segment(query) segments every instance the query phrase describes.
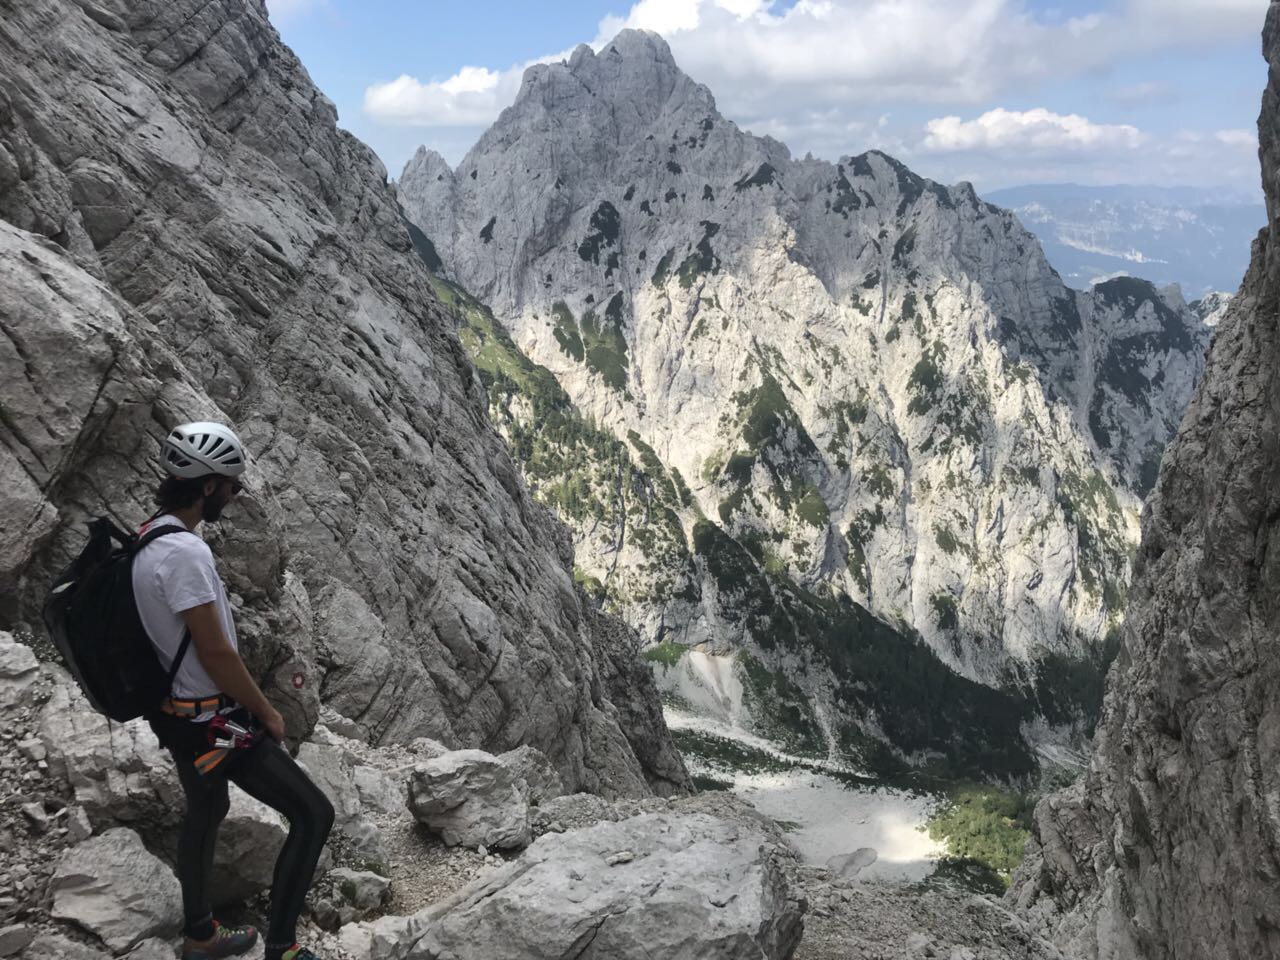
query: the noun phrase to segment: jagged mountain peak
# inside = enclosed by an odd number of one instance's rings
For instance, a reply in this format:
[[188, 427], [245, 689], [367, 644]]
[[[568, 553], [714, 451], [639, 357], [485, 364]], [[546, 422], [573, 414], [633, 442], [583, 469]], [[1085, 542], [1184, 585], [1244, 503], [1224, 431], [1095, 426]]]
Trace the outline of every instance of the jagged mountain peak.
[[695, 123], [722, 120], [710, 90], [692, 80], [678, 67], [666, 42], [657, 33], [630, 29], [622, 31], [598, 53], [586, 44], [578, 45], [567, 62], [535, 64], [527, 69], [513, 106], [504, 111], [490, 132], [476, 145], [479, 152], [492, 147], [491, 134], [504, 143], [517, 133], [542, 124], [552, 114], [565, 136], [588, 135], [605, 149], [611, 144], [624, 144], [648, 136], [657, 120]]
[[443, 156], [436, 151], [420, 145], [406, 165], [402, 174], [402, 178], [406, 177], [442, 180], [452, 178], [452, 169]]
[[581, 45], [574, 51], [574, 59], [580, 56], [597, 56], [615, 62], [621, 60], [653, 61], [676, 72], [681, 72], [677, 64], [667, 41], [658, 33], [642, 29], [628, 28], [619, 32], [616, 37], [597, 54], [586, 44]]

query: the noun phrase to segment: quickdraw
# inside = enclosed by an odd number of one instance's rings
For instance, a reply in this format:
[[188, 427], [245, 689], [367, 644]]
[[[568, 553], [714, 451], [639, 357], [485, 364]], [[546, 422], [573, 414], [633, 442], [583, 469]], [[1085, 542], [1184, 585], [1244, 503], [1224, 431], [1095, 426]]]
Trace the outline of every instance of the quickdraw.
[[202, 775], [207, 775], [226, 759], [234, 750], [245, 749], [253, 745], [260, 738], [262, 730], [249, 730], [220, 713], [206, 722], [206, 735], [211, 749], [197, 757], [194, 762], [196, 770]]

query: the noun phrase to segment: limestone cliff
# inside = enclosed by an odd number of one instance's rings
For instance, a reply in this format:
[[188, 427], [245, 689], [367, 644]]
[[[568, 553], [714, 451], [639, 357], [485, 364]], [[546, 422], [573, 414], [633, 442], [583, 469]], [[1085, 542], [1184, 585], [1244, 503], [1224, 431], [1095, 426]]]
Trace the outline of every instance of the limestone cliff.
[[1259, 121], [1260, 151], [1269, 225], [1259, 236], [1243, 286], [1220, 320], [1202, 381], [1162, 465], [1145, 513], [1121, 656], [1108, 681], [1105, 711], [1087, 776], [1070, 791], [1043, 801], [1036, 813], [1035, 838], [1012, 894], [1056, 939], [1084, 957], [1106, 960], [1261, 960], [1280, 957], [1280, 589], [1280, 251], [1274, 234], [1280, 207], [1280, 3], [1270, 4], [1263, 40], [1271, 71]]
[[550, 756], [568, 787], [614, 793], [679, 790], [688, 780], [663, 724], [653, 684], [634, 656], [635, 634], [593, 608], [572, 580], [572, 544], [567, 531], [533, 500], [486, 415], [486, 396], [413, 248], [381, 165], [366, 147], [336, 127], [336, 112], [269, 24], [260, 0], [0, 0], [0, 478], [0, 627], [39, 636], [38, 601], [51, 575], [82, 542], [84, 517], [106, 511], [128, 525], [149, 515], [159, 439], [172, 422], [209, 417], [233, 421], [255, 457], [246, 492], [214, 537], [240, 617], [242, 644], [299, 732], [313, 724], [321, 700], [373, 743], [422, 737], [497, 751], [529, 742]]
[[1176, 292], [1124, 277], [1084, 294], [1067, 289], [1013, 215], [983, 202], [966, 183], [950, 188], [922, 179], [888, 156], [873, 152], [831, 163], [792, 159], [782, 143], [744, 133], [718, 113], [711, 92], [682, 73], [657, 35], [626, 30], [597, 54], [584, 45], [565, 63], [530, 67], [518, 97], [455, 170], [427, 149], [412, 158], [397, 187], [405, 212], [429, 239], [444, 273], [490, 306], [519, 349], [548, 370], [575, 407], [644, 463], [658, 465], [672, 491], [653, 511], [606, 509], [621, 476], [607, 455], [567, 486], [534, 481], [574, 524], [581, 567], [648, 639], [729, 646], [762, 639], [750, 624], [757, 611], [729, 604], [693, 548], [698, 523], [712, 523], [749, 552], [762, 571], [786, 574], [807, 588], [849, 597], [897, 628], [918, 632], [944, 661], [967, 676], [995, 684], [1031, 677], [1051, 657], [1101, 661], [1123, 605], [1140, 504], [1201, 367], [1208, 331]]

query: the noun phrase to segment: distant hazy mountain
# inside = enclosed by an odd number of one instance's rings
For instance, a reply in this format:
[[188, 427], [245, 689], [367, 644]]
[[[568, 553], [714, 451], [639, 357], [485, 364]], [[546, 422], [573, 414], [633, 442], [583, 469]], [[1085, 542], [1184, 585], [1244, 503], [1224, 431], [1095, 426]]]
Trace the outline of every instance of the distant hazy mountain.
[[1025, 186], [989, 192], [984, 199], [1015, 211], [1026, 228], [1037, 236], [1049, 261], [1071, 287], [1086, 288], [1095, 281], [1124, 273], [1162, 284], [1179, 282], [1188, 301], [1214, 290], [1234, 292], [1242, 280], [1254, 236], [1267, 221], [1260, 191], [1119, 186], [1099, 187], [1059, 184]]

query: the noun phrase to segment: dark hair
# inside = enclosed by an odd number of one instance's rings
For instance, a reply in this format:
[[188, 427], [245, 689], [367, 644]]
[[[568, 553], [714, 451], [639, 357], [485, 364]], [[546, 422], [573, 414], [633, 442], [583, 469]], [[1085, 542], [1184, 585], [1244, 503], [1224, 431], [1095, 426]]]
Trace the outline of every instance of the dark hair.
[[155, 502], [163, 511], [168, 512], [189, 507], [204, 496], [204, 483], [209, 479], [218, 479], [215, 473], [195, 478], [181, 478], [170, 475], [165, 477], [158, 486], [154, 498]]

